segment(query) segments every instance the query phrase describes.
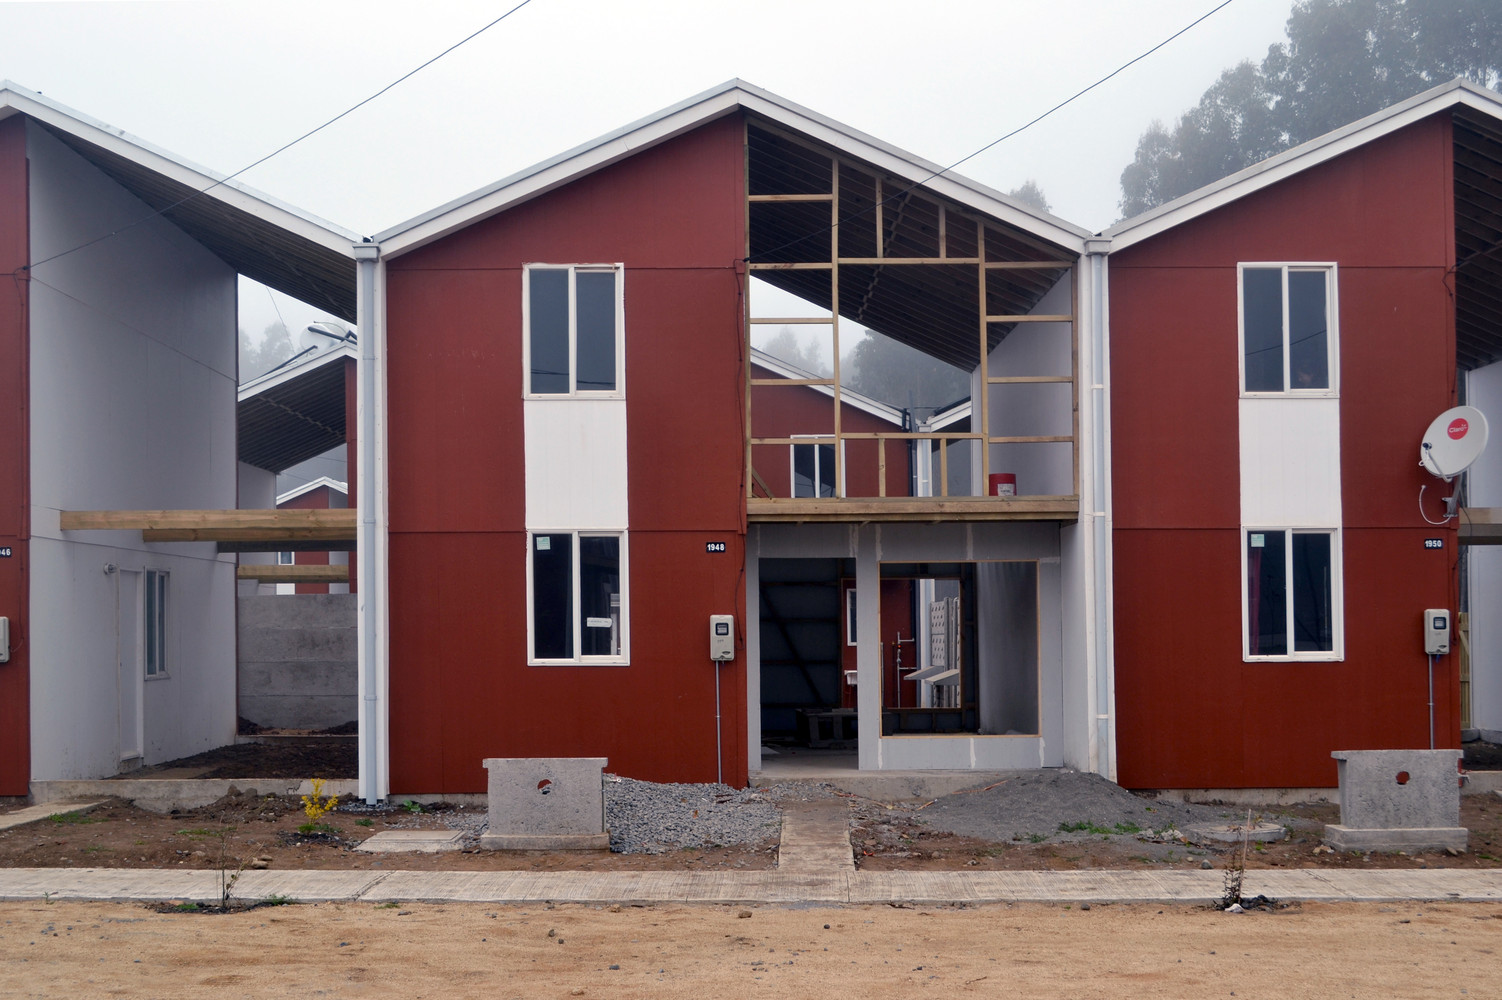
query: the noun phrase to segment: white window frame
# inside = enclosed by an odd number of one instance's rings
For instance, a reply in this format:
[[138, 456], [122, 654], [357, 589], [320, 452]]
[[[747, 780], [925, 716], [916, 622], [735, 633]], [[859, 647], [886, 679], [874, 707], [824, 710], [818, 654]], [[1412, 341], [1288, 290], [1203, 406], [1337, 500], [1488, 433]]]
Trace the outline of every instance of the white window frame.
[[295, 565], [295, 551], [279, 551], [277, 554], [277, 565]]
[[[553, 528], [534, 528], [527, 531], [526, 585], [527, 659], [528, 665], [547, 666], [565, 665], [586, 666], [630, 665], [629, 566], [628, 533], [625, 529], [613, 530]], [[534, 540], [537, 535], [571, 535], [571, 599], [574, 610], [573, 627], [573, 647], [575, 654], [572, 658], [540, 658], [533, 655], [535, 651]], [[582, 655], [583, 623], [580, 566], [580, 537], [613, 537], [619, 539], [620, 593], [620, 654], [615, 656]]]
[[[619, 262], [612, 264], [554, 264], [532, 263], [523, 265], [522, 280], [523, 323], [522, 332], [523, 376], [523, 395], [525, 399], [558, 399], [581, 398], [616, 399], [625, 397], [624, 312], [624, 264]], [[569, 319], [568, 323], [569, 353], [569, 391], [557, 393], [535, 393], [531, 391], [531, 273], [536, 270], [566, 271], [569, 276]], [[577, 388], [577, 275], [582, 272], [611, 273], [615, 274], [615, 390], [581, 390]]]
[[[170, 677], [170, 638], [171, 616], [169, 608], [170, 572], [146, 567], [142, 572], [140, 615], [141, 671], [145, 681], [161, 680]], [[153, 629], [149, 628], [147, 620], [154, 608], [156, 620], [154, 631], [156, 642], [152, 644]]]
[[[796, 449], [800, 447], [817, 447], [823, 445], [836, 445], [834, 435], [815, 435], [791, 434], [796, 443], [789, 445], [789, 494], [791, 498], [797, 498], [795, 493], [797, 473]], [[843, 498], [845, 494], [845, 441], [842, 437], [838, 442], [839, 453], [838, 470], [838, 478], [832, 498]], [[816, 482], [813, 496], [799, 499], [832, 499], [821, 497], [818, 491], [818, 483]], [[819, 466], [816, 450], [815, 459], [816, 473]]]
[[[1242, 650], [1244, 662], [1338, 662], [1344, 660], [1343, 546], [1342, 529], [1338, 527], [1307, 525], [1259, 525], [1242, 527], [1240, 535]], [[1293, 537], [1299, 534], [1327, 534], [1331, 540], [1331, 631], [1332, 649], [1327, 651], [1298, 651], [1294, 649], [1294, 609], [1295, 589], [1292, 585], [1293, 567]], [[1250, 546], [1250, 535], [1268, 532], [1284, 532], [1285, 600], [1285, 617], [1289, 652], [1282, 654], [1251, 654], [1250, 649], [1250, 604], [1248, 550]]]
[[[1239, 262], [1237, 268], [1238, 387], [1243, 398], [1294, 397], [1317, 398], [1339, 398], [1339, 341], [1338, 268], [1335, 262], [1272, 262]], [[1281, 269], [1282, 275], [1283, 390], [1246, 390], [1245, 272], [1249, 269]], [[1330, 383], [1328, 387], [1302, 389], [1291, 387], [1290, 367], [1288, 275], [1290, 271], [1321, 272], [1326, 274], [1327, 350], [1327, 368]]]

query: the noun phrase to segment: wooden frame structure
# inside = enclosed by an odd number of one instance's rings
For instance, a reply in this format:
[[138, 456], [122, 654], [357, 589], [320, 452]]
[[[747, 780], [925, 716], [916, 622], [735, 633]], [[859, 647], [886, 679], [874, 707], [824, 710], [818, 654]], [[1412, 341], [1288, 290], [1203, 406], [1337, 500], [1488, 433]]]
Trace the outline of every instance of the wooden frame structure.
[[[763, 317], [753, 315], [750, 294], [743, 296], [743, 353], [749, 359], [753, 326], [817, 325], [831, 328], [833, 373], [825, 379], [756, 379], [747, 365], [744, 391], [746, 504], [749, 521], [866, 520], [1054, 520], [1077, 517], [1079, 489], [1078, 293], [1077, 259], [1067, 251], [1023, 231], [1001, 225], [929, 191], [755, 118], [746, 122], [746, 218], [748, 275], [808, 287], [813, 272], [827, 275], [827, 293], [816, 292], [810, 300], [829, 311], [817, 317]], [[971, 429], [963, 432], [848, 432], [842, 429], [840, 332], [842, 272], [864, 271], [865, 287], [850, 313], [862, 316], [886, 270], [929, 273], [912, 284], [916, 290], [903, 305], [913, 307], [926, 288], [941, 287], [957, 267], [972, 268], [976, 299], [971, 306], [975, 339], [968, 348], [947, 344], [945, 361], [973, 361], [983, 391], [973, 407]], [[948, 495], [948, 448], [956, 442], [980, 442], [980, 483], [989, 482], [992, 445], [1067, 443], [1071, 447], [1072, 493], [1018, 498]], [[873, 441], [876, 447], [877, 497], [782, 498], [755, 494], [769, 492], [753, 461], [757, 446], [834, 444], [835, 482], [846, 483], [844, 441]], [[1066, 435], [991, 435], [991, 387], [1048, 383], [1069, 385], [1070, 433]], [[833, 393], [832, 431], [793, 437], [757, 437], [752, 430], [753, 389], [770, 387], [819, 386]], [[1040, 322], [1069, 324], [1069, 374], [992, 375], [988, 369], [989, 352], [1017, 325]], [[937, 497], [891, 496], [887, 480], [887, 441], [937, 442]], [[797, 169], [785, 172], [801, 190], [766, 191], [753, 162], [759, 149], [774, 145], [796, 150]], [[1072, 275], [1071, 311], [1065, 315], [1028, 312], [1064, 271]], [[787, 210], [793, 215], [779, 240], [777, 225], [758, 225], [757, 212]], [[920, 306], [904, 310], [917, 327], [924, 322]], [[855, 249], [851, 255], [842, 254], [842, 226]], [[800, 252], [827, 243], [827, 257]], [[923, 332], [909, 328], [905, 339], [923, 343]], [[842, 199], [855, 207], [842, 216]], [[756, 247], [770, 236], [774, 246]], [[803, 235], [785, 235], [799, 225]]]

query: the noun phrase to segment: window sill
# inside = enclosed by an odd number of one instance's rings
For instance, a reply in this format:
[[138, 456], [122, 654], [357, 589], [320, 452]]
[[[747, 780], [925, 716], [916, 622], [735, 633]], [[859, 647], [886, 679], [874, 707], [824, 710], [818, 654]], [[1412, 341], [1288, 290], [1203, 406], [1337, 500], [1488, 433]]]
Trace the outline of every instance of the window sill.
[[1250, 663], [1257, 663], [1344, 662], [1344, 657], [1342, 653], [1308, 653], [1291, 655], [1243, 655], [1243, 662]]

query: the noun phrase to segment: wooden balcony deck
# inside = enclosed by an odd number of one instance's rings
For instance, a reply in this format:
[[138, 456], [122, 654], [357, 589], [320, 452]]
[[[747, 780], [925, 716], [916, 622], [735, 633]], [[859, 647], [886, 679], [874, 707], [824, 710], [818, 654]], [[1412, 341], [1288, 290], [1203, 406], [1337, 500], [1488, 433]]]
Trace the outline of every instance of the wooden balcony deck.
[[754, 523], [777, 522], [875, 522], [1009, 521], [1038, 520], [1075, 521], [1079, 513], [1079, 501], [1077, 496], [1030, 496], [1010, 498], [981, 497], [808, 498], [750, 498], [747, 502], [748, 521]]

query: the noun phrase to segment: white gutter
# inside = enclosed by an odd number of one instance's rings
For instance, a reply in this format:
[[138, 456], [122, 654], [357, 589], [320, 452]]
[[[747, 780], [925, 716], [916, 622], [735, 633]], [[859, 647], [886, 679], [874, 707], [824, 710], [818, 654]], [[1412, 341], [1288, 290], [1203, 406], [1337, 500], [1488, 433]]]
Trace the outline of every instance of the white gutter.
[[361, 243], [354, 248], [357, 265], [357, 326], [359, 349], [357, 399], [357, 552], [359, 696], [358, 719], [359, 795], [372, 806], [384, 796], [386, 728], [382, 710], [382, 670], [386, 641], [380, 613], [383, 595], [384, 560], [381, 556], [377, 496], [381, 469], [377, 465], [378, 435], [385, 414], [378, 388], [379, 343], [376, 330], [379, 305], [376, 288], [380, 246]]
[[1090, 413], [1092, 473], [1088, 501], [1092, 535], [1090, 545], [1093, 558], [1090, 613], [1094, 647], [1092, 660], [1094, 716], [1091, 737], [1091, 769], [1114, 782], [1117, 777], [1115, 746], [1113, 609], [1111, 558], [1109, 391], [1107, 256], [1110, 244], [1106, 239], [1087, 242], [1090, 286]]

